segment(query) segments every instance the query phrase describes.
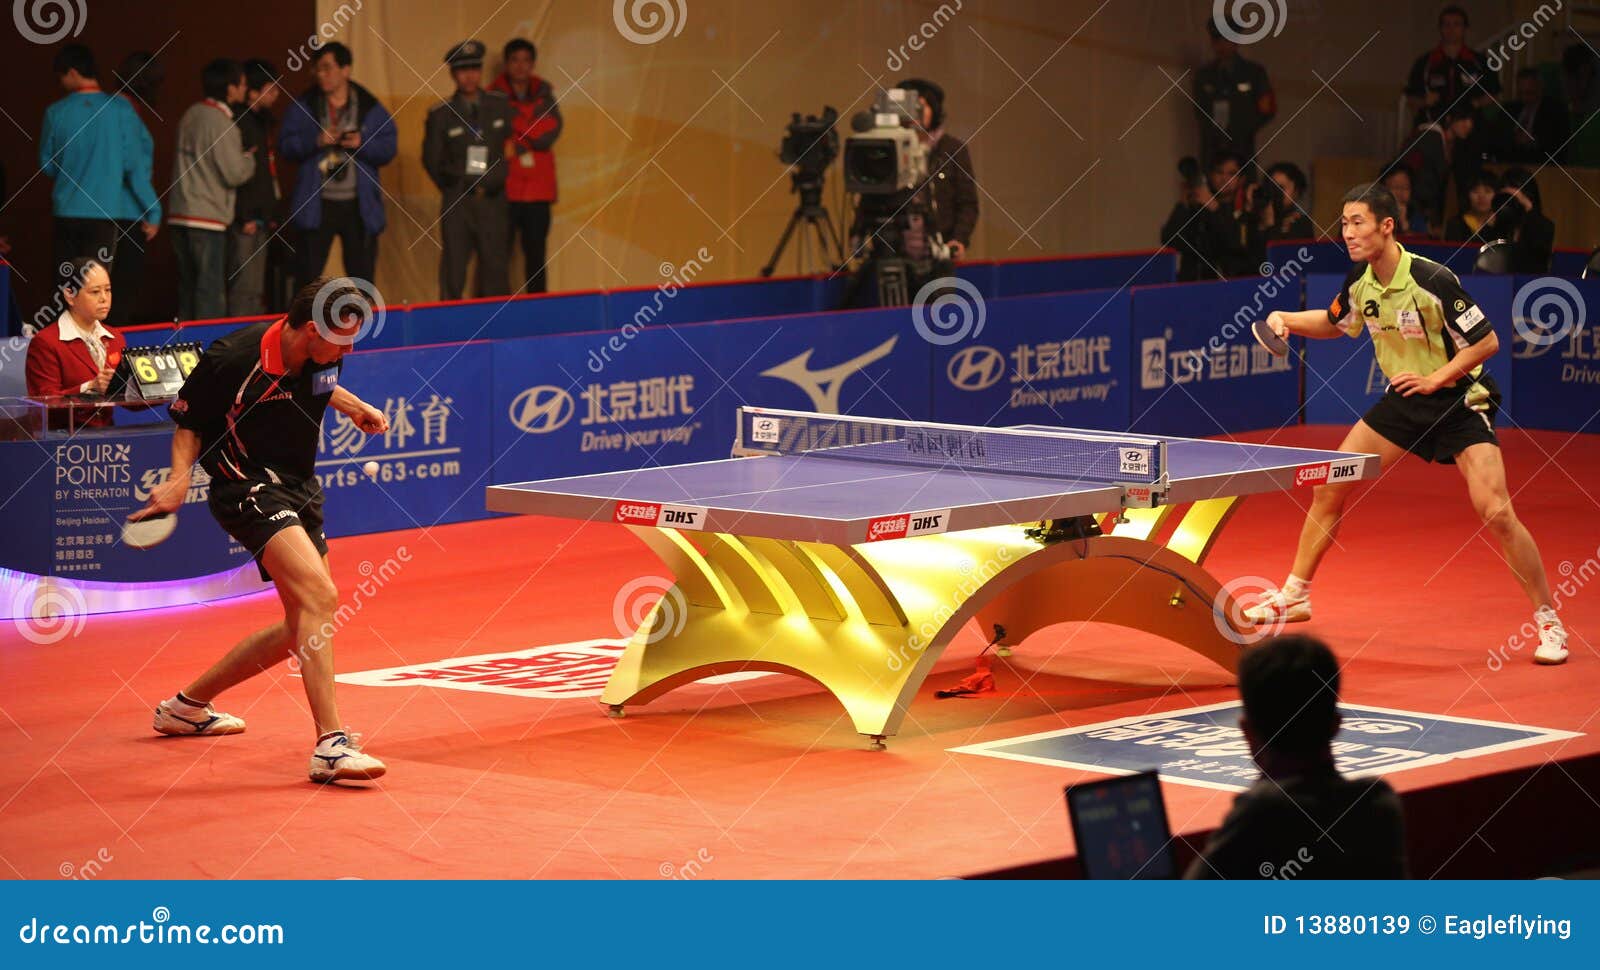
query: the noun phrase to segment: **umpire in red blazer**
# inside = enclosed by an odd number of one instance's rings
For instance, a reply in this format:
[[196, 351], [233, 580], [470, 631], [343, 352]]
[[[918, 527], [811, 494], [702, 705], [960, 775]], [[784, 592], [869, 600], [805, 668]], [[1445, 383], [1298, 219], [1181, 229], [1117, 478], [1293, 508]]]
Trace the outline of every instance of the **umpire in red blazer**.
[[[64, 264], [60, 287], [66, 308], [58, 320], [32, 336], [26, 360], [26, 380], [29, 397], [43, 398], [64, 397], [97, 397], [105, 394], [126, 344], [125, 337], [101, 323], [110, 312], [112, 295], [108, 268], [93, 258], [78, 258]], [[100, 427], [112, 425], [113, 408], [103, 407], [90, 410], [74, 409], [74, 418], [52, 416], [51, 426]]]

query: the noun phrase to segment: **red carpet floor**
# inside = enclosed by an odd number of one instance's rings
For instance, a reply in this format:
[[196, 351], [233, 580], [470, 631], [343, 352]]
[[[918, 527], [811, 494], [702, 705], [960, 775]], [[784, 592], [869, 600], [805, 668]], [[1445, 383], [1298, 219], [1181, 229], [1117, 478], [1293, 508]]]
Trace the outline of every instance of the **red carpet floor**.
[[[20, 879], [91, 873], [101, 878], [934, 877], [1023, 866], [1071, 852], [1061, 786], [1089, 776], [1073, 771], [947, 752], [957, 746], [1235, 698], [1229, 680], [1185, 649], [1109, 627], [1076, 624], [1045, 631], [999, 669], [997, 695], [939, 702], [930, 691], [966, 675], [981, 641], [971, 627], [948, 654], [887, 752], [869, 752], [831, 699], [808, 682], [778, 675], [721, 686], [693, 685], [612, 721], [591, 697], [544, 699], [428, 687], [340, 687], [344, 717], [391, 766], [390, 776], [370, 788], [313, 786], [304, 779], [312, 732], [299, 684], [284, 667], [232, 691], [219, 706], [249, 719], [243, 737], [168, 740], [149, 733], [150, 709], [246, 632], [277, 618], [270, 593], [207, 607], [89, 618], [77, 635], [46, 647], [27, 642], [7, 623], [0, 635], [0, 875]], [[1336, 552], [1316, 581], [1316, 631], [1347, 660], [1347, 702], [1584, 732], [1581, 738], [1388, 775], [1394, 786], [1452, 823], [1410, 819], [1431, 876], [1434, 861], [1470, 857], [1515, 873], [1514, 828], [1495, 821], [1533, 816], [1570, 840], [1574, 856], [1595, 849], [1600, 807], [1574, 767], [1600, 753], [1600, 589], [1575, 589], [1564, 606], [1574, 655], [1564, 668], [1535, 667], [1525, 650], [1496, 665], [1489, 658], [1529, 617], [1525, 602], [1473, 516], [1456, 470], [1408, 461], [1359, 495]], [[331, 556], [346, 604], [363, 568], [406, 552], [410, 561], [364, 601], [337, 638], [339, 670], [356, 671], [616, 635], [612, 599], [621, 586], [656, 569], [653, 558], [620, 528], [520, 518], [336, 540]], [[1519, 511], [1540, 542], [1554, 579], [1600, 554], [1600, 436], [1507, 433], [1505, 450]], [[1308, 491], [1251, 498], [1223, 535], [1208, 565], [1220, 576], [1285, 573]], [[1201, 834], [1221, 820], [1232, 794], [1169, 784], [1165, 791], [1175, 830]], [[1442, 786], [1540, 765], [1539, 782], [1513, 772], [1501, 794]], [[1334, 447], [1340, 431], [1314, 427], [1279, 432], [1276, 442]]]

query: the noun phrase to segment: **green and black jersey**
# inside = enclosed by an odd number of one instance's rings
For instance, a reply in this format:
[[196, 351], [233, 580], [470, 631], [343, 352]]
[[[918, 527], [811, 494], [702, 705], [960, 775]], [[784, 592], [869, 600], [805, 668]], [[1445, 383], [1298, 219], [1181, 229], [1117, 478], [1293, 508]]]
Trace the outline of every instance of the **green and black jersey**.
[[[1393, 277], [1387, 286], [1378, 282], [1369, 263], [1353, 269], [1328, 310], [1330, 322], [1349, 336], [1359, 337], [1363, 329], [1370, 333], [1379, 366], [1390, 380], [1400, 373], [1410, 372], [1426, 376], [1448, 363], [1459, 352], [1488, 338], [1494, 331], [1491, 323], [1452, 271], [1434, 261], [1408, 253], [1401, 246], [1401, 256]], [[1455, 385], [1454, 390], [1464, 396], [1467, 407], [1482, 408], [1491, 393], [1481, 382], [1482, 364]]]

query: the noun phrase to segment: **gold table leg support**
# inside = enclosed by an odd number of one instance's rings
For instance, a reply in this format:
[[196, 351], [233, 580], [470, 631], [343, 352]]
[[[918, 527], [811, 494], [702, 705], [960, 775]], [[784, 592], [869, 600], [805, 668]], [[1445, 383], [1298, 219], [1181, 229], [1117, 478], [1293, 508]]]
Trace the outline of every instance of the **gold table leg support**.
[[749, 671], [777, 671], [809, 678], [838, 698], [859, 732], [874, 739], [875, 748], [897, 731], [909, 706], [946, 645], [970, 619], [1005, 626], [1009, 644], [1054, 623], [1092, 620], [1142, 630], [1187, 646], [1232, 673], [1248, 631], [1233, 625], [1234, 603], [1199, 563], [1234, 507], [1234, 500], [1215, 499], [1191, 504], [1164, 545], [1149, 538], [1172, 513], [1142, 517], [1124, 534], [1041, 545], [1024, 537], [1021, 527], [1001, 527], [851, 546], [697, 533], [634, 527], [677, 579], [635, 633], [600, 699], [618, 716], [625, 705], [645, 703], [681, 685], [716, 675]]

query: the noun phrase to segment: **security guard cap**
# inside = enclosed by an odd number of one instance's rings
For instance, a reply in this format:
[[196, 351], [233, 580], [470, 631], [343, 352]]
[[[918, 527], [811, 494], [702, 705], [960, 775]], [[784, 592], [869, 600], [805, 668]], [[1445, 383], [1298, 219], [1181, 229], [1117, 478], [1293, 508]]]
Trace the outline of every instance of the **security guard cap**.
[[452, 70], [466, 68], [481, 68], [483, 63], [486, 49], [483, 43], [475, 39], [470, 39], [461, 42], [453, 47], [446, 55], [444, 59]]

